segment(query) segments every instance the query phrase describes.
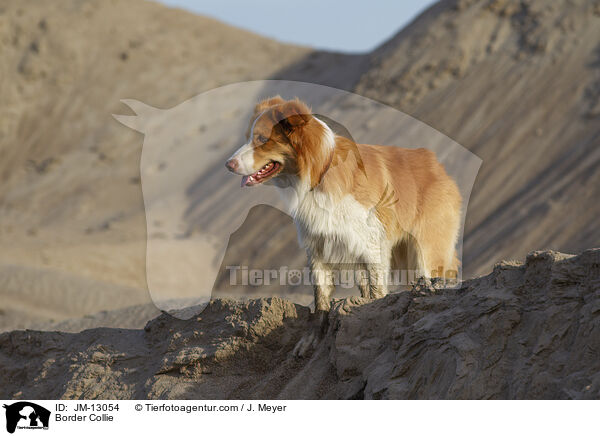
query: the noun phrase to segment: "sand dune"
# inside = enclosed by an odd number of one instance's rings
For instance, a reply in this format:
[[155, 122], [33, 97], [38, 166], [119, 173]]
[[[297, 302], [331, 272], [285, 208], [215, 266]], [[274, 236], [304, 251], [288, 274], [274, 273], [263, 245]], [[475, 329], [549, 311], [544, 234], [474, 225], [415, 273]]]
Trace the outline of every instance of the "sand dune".
[[147, 292], [136, 288], [96, 280], [86, 277], [58, 271], [54, 269], [34, 266], [10, 265], [1, 264], [0, 269], [0, 289], [2, 289], [2, 314], [0, 318], [0, 330], [29, 327], [38, 327], [47, 322], [71, 318], [79, 318], [87, 314], [139, 304], [151, 302]]

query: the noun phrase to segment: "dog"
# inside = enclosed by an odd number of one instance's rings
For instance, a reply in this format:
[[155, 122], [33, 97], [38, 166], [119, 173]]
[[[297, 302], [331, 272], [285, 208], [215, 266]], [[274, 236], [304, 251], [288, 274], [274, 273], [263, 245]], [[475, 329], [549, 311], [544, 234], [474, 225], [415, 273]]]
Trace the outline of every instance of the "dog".
[[459, 232], [462, 199], [457, 186], [432, 151], [424, 149], [409, 149], [391, 146], [356, 144], [351, 139], [335, 134], [328, 125], [312, 113], [310, 108], [299, 99], [287, 100], [277, 96], [258, 102], [246, 133], [247, 141], [226, 162], [226, 167], [232, 172], [242, 176], [241, 187], [250, 187], [265, 183], [274, 184], [289, 201], [291, 214], [297, 227], [299, 240], [306, 250], [313, 277], [318, 277], [314, 292], [315, 312], [329, 312], [334, 287], [333, 272], [337, 265], [352, 265], [356, 273], [361, 296], [367, 298], [380, 298], [387, 294], [387, 276], [393, 268], [405, 268], [416, 271], [417, 276], [453, 279], [457, 277], [459, 265], [455, 247]]

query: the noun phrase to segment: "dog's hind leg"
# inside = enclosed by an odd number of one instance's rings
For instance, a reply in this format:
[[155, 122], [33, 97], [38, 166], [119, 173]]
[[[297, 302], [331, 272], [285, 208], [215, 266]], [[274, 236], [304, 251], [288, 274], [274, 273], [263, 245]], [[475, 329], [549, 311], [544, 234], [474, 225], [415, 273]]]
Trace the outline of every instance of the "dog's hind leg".
[[356, 284], [360, 291], [361, 297], [366, 298], [370, 298], [370, 291], [369, 280], [368, 265], [364, 264], [354, 264], [354, 272]]
[[361, 293], [363, 297], [367, 297], [372, 299], [381, 298], [388, 294], [387, 285], [387, 277], [390, 271], [391, 255], [391, 248], [386, 244], [382, 244], [374, 250], [370, 250], [363, 254], [364, 262], [367, 266], [368, 278], [368, 295], [366, 295], [366, 289], [361, 288]]
[[370, 264], [368, 268], [369, 278], [369, 298], [373, 299], [377, 298], [381, 298], [388, 294], [386, 277], [388, 269], [379, 264]]

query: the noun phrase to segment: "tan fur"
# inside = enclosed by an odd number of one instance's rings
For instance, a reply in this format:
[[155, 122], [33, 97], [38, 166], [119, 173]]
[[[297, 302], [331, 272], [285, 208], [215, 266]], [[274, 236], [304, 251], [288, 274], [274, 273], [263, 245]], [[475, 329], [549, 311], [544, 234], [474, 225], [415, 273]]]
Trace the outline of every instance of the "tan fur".
[[[327, 173], [320, 188], [341, 197], [349, 192], [364, 207], [375, 208], [390, 240], [396, 245], [404, 244], [417, 245], [410, 248], [420, 254], [419, 265], [415, 265], [408, 255], [395, 257], [396, 268], [421, 269], [429, 276], [455, 278], [459, 267], [455, 247], [460, 221], [461, 197], [456, 185], [430, 150], [357, 144], [338, 136], [336, 142], [334, 165]], [[360, 170], [357, 162], [346, 149], [356, 146], [364, 164], [364, 172]], [[349, 156], [344, 160], [341, 155]]]

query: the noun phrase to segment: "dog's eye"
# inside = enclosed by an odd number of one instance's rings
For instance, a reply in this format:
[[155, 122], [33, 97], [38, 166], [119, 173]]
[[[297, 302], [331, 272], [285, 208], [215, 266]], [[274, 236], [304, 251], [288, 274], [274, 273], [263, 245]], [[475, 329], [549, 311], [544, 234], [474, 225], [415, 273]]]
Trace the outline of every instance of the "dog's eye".
[[266, 143], [268, 140], [269, 139], [262, 135], [260, 135], [257, 137], [257, 141], [262, 144]]

